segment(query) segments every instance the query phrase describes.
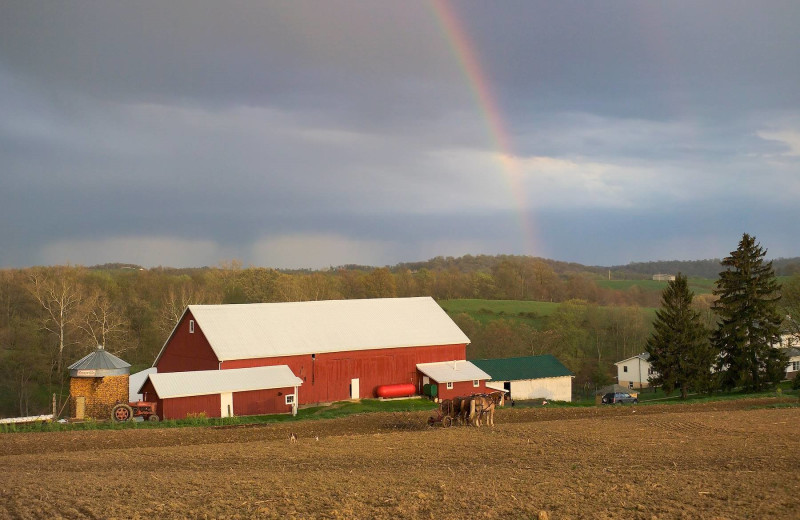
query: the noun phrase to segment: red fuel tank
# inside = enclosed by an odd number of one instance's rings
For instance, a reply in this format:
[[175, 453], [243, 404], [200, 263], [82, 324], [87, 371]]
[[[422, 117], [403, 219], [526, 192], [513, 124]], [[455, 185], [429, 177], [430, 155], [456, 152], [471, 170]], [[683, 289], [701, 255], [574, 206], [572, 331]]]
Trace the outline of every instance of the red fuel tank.
[[414, 395], [416, 391], [415, 385], [411, 383], [406, 383], [404, 384], [382, 385], [377, 387], [376, 391], [377, 397], [387, 398], [404, 397]]

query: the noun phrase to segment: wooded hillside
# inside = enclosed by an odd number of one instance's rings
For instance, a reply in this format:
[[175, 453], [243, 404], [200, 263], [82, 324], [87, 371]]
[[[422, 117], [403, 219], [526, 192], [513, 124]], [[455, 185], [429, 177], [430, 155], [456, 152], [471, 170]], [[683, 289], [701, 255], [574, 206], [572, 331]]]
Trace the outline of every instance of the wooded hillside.
[[[192, 304], [271, 302], [384, 297], [433, 296], [443, 304], [471, 339], [470, 358], [552, 353], [563, 359], [583, 383], [602, 381], [609, 375], [609, 364], [621, 356], [640, 352], [652, 317], [638, 308], [658, 306], [662, 285], [629, 283], [620, 288], [607, 285], [607, 274], [601, 269], [535, 258], [508, 256], [467, 256], [458, 258], [436, 258], [426, 262], [378, 268], [352, 266], [321, 271], [280, 271], [266, 268], [244, 267], [235, 261], [215, 268], [178, 269], [162, 268], [145, 269], [124, 264], [89, 267], [63, 266], [0, 270], [0, 416], [26, 415], [48, 411], [52, 393], [66, 396], [66, 367], [101, 344], [133, 365], [133, 371], [149, 367], [186, 306]], [[504, 313], [488, 306], [483, 320], [479, 311], [459, 309], [452, 302], [463, 299], [564, 303], [549, 312], [523, 311]], [[699, 295], [699, 305], [708, 307], [710, 295]]]

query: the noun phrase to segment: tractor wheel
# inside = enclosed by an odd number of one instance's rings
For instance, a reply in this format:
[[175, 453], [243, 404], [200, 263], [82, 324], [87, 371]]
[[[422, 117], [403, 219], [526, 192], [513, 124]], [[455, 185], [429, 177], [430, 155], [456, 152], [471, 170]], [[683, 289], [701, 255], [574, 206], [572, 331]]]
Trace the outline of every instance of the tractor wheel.
[[159, 416], [155, 414], [153, 414], [148, 417], [148, 421], [154, 422], [158, 422], [159, 420]]
[[132, 407], [127, 404], [117, 404], [112, 410], [111, 416], [113, 421], [120, 422], [125, 422], [133, 419], [133, 411]]
[[445, 416], [442, 421], [443, 427], [447, 428], [451, 426], [452, 424], [452, 418], [448, 416]]

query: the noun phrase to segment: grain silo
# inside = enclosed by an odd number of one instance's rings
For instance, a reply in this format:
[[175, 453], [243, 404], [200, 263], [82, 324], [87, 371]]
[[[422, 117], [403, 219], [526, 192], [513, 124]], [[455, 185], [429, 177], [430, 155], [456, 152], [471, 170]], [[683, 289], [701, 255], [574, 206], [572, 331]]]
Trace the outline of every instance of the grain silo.
[[128, 403], [129, 387], [130, 364], [106, 351], [102, 346], [98, 346], [94, 351], [73, 364], [69, 366], [70, 374], [70, 392], [72, 417], [79, 419], [89, 418], [102, 419], [108, 419], [115, 404], [121, 402]]

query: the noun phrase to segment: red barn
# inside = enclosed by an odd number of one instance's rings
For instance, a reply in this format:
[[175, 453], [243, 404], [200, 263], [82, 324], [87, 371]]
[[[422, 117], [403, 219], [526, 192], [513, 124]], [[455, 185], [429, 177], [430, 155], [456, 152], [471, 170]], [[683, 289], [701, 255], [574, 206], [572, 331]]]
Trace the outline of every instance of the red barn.
[[146, 400], [158, 402], [157, 414], [166, 419], [181, 419], [190, 414], [203, 414], [207, 417], [228, 417], [236, 415], [255, 415], [296, 412], [298, 391], [303, 382], [293, 374], [286, 365], [226, 370], [214, 370], [149, 374], [140, 390]]
[[417, 369], [417, 364], [466, 359], [466, 346], [470, 341], [438, 304], [429, 297], [225, 305], [192, 305], [187, 308], [159, 354], [154, 364], [159, 374], [174, 372], [239, 369], [263, 366], [285, 365], [303, 382], [298, 403], [303, 404], [374, 397], [377, 386], [412, 382], [421, 394], [423, 376]]

